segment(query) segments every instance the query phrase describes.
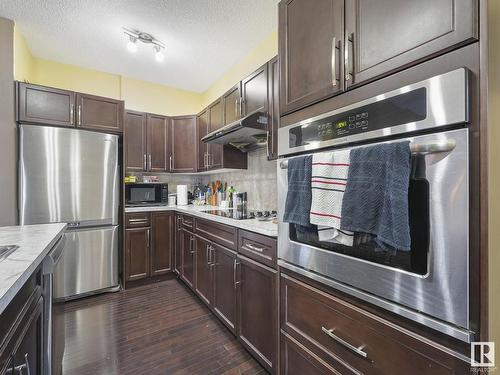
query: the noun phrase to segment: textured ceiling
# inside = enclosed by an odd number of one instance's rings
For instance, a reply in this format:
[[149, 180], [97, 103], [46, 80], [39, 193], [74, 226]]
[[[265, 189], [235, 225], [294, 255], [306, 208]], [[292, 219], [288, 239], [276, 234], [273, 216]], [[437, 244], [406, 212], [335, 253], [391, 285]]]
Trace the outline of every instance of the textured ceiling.
[[[41, 58], [122, 75], [198, 92], [202, 92], [256, 46], [277, 27], [277, 0], [76, 0], [0, 0], [0, 16], [15, 20], [26, 40], [29, 48], [34, 56]], [[122, 31], [122, 26], [133, 28], [149, 33], [166, 44], [165, 59], [162, 63], [155, 62], [153, 48], [149, 45], [141, 44], [136, 54], [129, 54], [126, 49], [126, 37]]]

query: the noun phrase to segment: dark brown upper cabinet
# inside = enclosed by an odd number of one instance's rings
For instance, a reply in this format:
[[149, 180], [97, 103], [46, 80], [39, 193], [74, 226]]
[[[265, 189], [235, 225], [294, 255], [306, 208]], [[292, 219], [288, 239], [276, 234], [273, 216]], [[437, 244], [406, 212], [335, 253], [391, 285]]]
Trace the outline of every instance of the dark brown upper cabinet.
[[242, 117], [241, 100], [241, 82], [239, 82], [226, 92], [221, 98], [222, 102], [223, 111], [223, 124], [226, 125], [231, 123], [237, 120]]
[[197, 166], [197, 157], [196, 153], [197, 145], [197, 140], [196, 136], [197, 132], [197, 125], [196, 116], [180, 116], [171, 118], [171, 145], [170, 168], [171, 172], [196, 172]]
[[[344, 32], [344, 0], [283, 0], [279, 5], [279, 47], [281, 83], [280, 88], [280, 106], [282, 115], [343, 91], [342, 68], [342, 51]], [[384, 22], [389, 23], [386, 18]]]
[[368, 0], [282, 0], [279, 5], [280, 114], [284, 115], [332, 96], [352, 87], [375, 80], [404, 69], [478, 39], [478, 2], [474, 0], [437, 1], [389, 0], [374, 1]]
[[255, 112], [266, 112], [268, 108], [268, 64], [266, 63], [250, 75], [241, 81], [241, 96], [240, 103], [241, 110], [240, 117], [244, 117]]
[[[209, 123], [208, 125], [209, 133], [215, 131], [223, 126], [223, 100], [219, 99], [210, 105], [208, 109], [209, 116]], [[209, 144], [208, 146], [207, 169], [215, 169], [222, 168], [223, 159], [223, 145], [217, 144]]]
[[209, 118], [209, 109], [205, 109], [204, 111], [197, 115], [197, 137], [198, 141], [197, 158], [197, 171], [205, 171], [208, 167], [208, 149], [209, 145], [201, 141], [202, 138], [208, 134]]
[[123, 128], [124, 101], [87, 94], [77, 93], [76, 98], [77, 126], [86, 129], [117, 133], [121, 133]]
[[64, 90], [19, 82], [17, 84], [17, 121], [26, 123], [47, 124], [51, 125], [75, 127], [75, 115], [74, 117], [76, 93]]
[[[346, 79], [347, 87], [359, 84], [401, 69], [414, 64], [422, 60], [447, 51], [455, 47], [477, 39], [478, 35], [478, 2], [474, 0], [463, 0], [447, 1], [425, 0], [414, 1], [410, 0], [381, 0], [377, 1], [365, 0], [346, 0], [345, 41], [345, 52], [347, 64]], [[387, 19], [390, 14], [390, 23]]]
[[268, 92], [269, 98], [268, 107], [268, 129], [267, 152], [268, 160], [275, 160], [278, 156], [278, 133], [280, 117], [279, 110], [279, 68], [278, 57], [274, 57], [268, 64]]
[[151, 215], [151, 224], [152, 228], [151, 235], [151, 276], [163, 275], [172, 271], [172, 258], [174, 243], [175, 220], [174, 219], [174, 212], [153, 212]]
[[146, 124], [147, 118], [146, 113], [127, 110], [125, 113], [124, 136], [125, 150], [125, 164], [128, 171], [145, 171], [147, 167], [147, 159]]
[[149, 114], [147, 116], [147, 159], [147, 170], [153, 172], [167, 172], [170, 170], [169, 159], [169, 118], [164, 116]]

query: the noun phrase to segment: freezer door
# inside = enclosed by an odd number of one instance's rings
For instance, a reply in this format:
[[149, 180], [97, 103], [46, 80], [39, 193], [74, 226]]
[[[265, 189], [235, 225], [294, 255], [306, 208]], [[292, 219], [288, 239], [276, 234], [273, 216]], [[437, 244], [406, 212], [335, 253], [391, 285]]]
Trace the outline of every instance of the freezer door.
[[118, 136], [81, 130], [30, 125], [21, 125], [19, 141], [19, 211], [21, 224], [30, 224], [54, 222], [77, 222], [81, 226], [118, 225], [119, 185], [118, 148]]
[[101, 290], [118, 286], [118, 225], [105, 227], [70, 230], [65, 233], [66, 241], [63, 255], [56, 269], [54, 277], [54, 294], [56, 299], [69, 299], [79, 295], [93, 293]]

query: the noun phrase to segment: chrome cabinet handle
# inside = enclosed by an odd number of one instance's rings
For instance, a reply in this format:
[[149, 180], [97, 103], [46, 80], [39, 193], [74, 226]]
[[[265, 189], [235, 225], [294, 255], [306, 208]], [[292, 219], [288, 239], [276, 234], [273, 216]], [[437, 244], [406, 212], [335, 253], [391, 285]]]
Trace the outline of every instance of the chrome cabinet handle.
[[18, 374], [23, 375], [24, 371], [25, 368], [26, 370], [27, 375], [30, 375], [30, 367], [28, 357], [28, 353], [25, 353], [24, 359], [25, 357], [25, 363], [21, 364], [22, 365], [15, 366], [13, 370], [14, 370], [13, 374], [20, 373]]
[[353, 34], [346, 31], [345, 50], [345, 81], [349, 81], [353, 75], [353, 56], [354, 52], [353, 41], [354, 36]]
[[211, 245], [209, 246], [210, 250], [210, 254], [211, 262], [210, 266], [213, 267], [217, 266], [216, 265], [215, 258], [215, 250], [213, 246]]
[[234, 109], [235, 113], [235, 117], [238, 117], [238, 100], [240, 99], [236, 98], [235, 101], [235, 105]]
[[192, 235], [190, 238], [190, 254], [194, 254], [195, 252], [194, 248], [193, 243], [195, 239]]
[[147, 169], [146, 156], [147, 158], [146, 154], [143, 154], [143, 169], [146, 170], [147, 170]]
[[71, 104], [70, 109], [70, 124], [73, 125], [74, 123], [74, 104]]
[[254, 245], [250, 243], [248, 243], [244, 245], [246, 247], [250, 249], [251, 250], [256, 251], [261, 253], [265, 251], [265, 248], [259, 247]]
[[210, 266], [210, 254], [209, 249], [210, 245], [208, 243], [206, 246], [206, 252], [207, 266]]
[[171, 155], [169, 158], [169, 166], [171, 168], [169, 168], [171, 172], [173, 169], [173, 159]]
[[345, 347], [364, 358], [367, 358], [368, 356], [366, 352], [362, 350], [365, 346], [356, 347], [341, 338], [333, 333], [336, 330], [332, 329], [326, 329], [326, 328], [322, 326], [322, 331], [331, 338]]
[[238, 117], [243, 117], [243, 110], [245, 102], [245, 101], [241, 96], [239, 99], [239, 113]]
[[148, 222], [147, 219], [128, 219], [129, 223], [146, 223]]
[[149, 165], [148, 169], [151, 170], [152, 166], [152, 158], [150, 153], [148, 156], [148, 159]]
[[233, 270], [234, 284], [234, 288], [237, 289], [238, 287], [242, 282], [241, 280], [237, 280], [237, 269], [240, 264], [240, 262], [238, 262], [236, 258], [234, 259]]
[[147, 248], [150, 248], [150, 231], [148, 228], [147, 233]]
[[211, 154], [207, 153], [207, 167], [210, 167], [211, 166], [210, 161]]
[[331, 62], [332, 82], [333, 87], [338, 85], [337, 80], [338, 82], [337, 75], [337, 64], [336, 60], [337, 52], [337, 41], [336, 37], [332, 37], [332, 45]]
[[78, 105], [78, 125], [81, 125], [81, 105]]

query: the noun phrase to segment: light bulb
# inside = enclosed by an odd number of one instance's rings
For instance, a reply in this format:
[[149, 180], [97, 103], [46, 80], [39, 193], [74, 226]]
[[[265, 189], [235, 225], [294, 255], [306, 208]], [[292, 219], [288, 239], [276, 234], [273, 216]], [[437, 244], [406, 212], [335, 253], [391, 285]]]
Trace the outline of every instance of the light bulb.
[[137, 47], [136, 40], [138, 39], [134, 38], [136, 37], [130, 36], [130, 38], [128, 42], [127, 43], [127, 50], [131, 53], [133, 53], [137, 52]]
[[155, 46], [154, 49], [156, 51], [155, 56], [155, 60], [158, 62], [162, 62], [164, 60], [164, 56], [161, 50], [161, 47], [157, 46]]

